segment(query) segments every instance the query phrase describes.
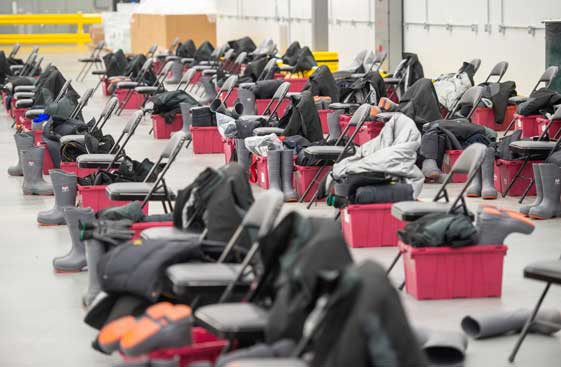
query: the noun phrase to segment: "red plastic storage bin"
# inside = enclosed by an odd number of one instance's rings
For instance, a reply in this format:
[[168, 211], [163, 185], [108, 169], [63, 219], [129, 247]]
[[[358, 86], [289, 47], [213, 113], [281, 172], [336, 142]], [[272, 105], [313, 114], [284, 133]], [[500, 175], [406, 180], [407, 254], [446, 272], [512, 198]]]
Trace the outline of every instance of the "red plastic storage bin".
[[18, 125], [22, 125], [24, 120], [25, 120], [25, 113], [27, 110], [27, 108], [19, 107], [21, 108], [13, 107], [11, 108], [12, 112], [12, 117], [13, 117], [16, 124]]
[[537, 119], [543, 116], [539, 115], [532, 115], [526, 116], [515, 114], [514, 117], [516, 119], [515, 126], [515, 130], [522, 130], [522, 138], [528, 138], [539, 135]]
[[400, 241], [399, 246], [403, 256], [406, 289], [408, 293], [417, 299], [438, 299], [500, 297], [502, 292], [502, 281], [504, 257], [508, 248], [504, 245], [479, 245], [456, 248], [445, 247], [433, 248], [415, 248]]
[[332, 110], [326, 109], [324, 110], [318, 110], [318, 113], [320, 120], [322, 128], [322, 132], [325, 134], [329, 134], [328, 117], [327, 119], [328, 113], [334, 112]]
[[302, 91], [307, 83], [309, 79], [307, 78], [285, 78], [284, 74], [280, 74], [275, 74], [275, 79], [282, 79], [285, 81], [290, 83], [290, 84], [289, 92], [295, 92], [297, 93]]
[[133, 234], [132, 240], [134, 240], [140, 238], [141, 232], [146, 229], [158, 227], [172, 227], [174, 222], [170, 221], [164, 221], [162, 222], [140, 222], [132, 224], [130, 228], [130, 230], [134, 231], [134, 236]]
[[[554, 120], [551, 125], [548, 131], [548, 135], [552, 138], [554, 138], [557, 134], [561, 128], [561, 120]], [[548, 124], [549, 124], [549, 120], [543, 117], [538, 117], [540, 118], [537, 118], [538, 131], [538, 135], [541, 135], [545, 130]]]
[[[271, 99], [257, 99], [255, 100], [256, 112], [258, 115], [262, 115], [266, 108], [269, 103], [270, 103]], [[278, 109], [277, 110], [277, 115], [281, 117], [284, 115], [287, 109], [290, 105], [290, 100], [285, 98], [281, 103]], [[275, 106], [277, 102], [276, 102], [271, 106], [271, 110]]]
[[[321, 167], [317, 166], [305, 166], [295, 165], [294, 179], [295, 183], [296, 190], [299, 197], [303, 195], [316, 174]], [[311, 189], [304, 199], [305, 202], [308, 202], [312, 200], [313, 196], [317, 189], [319, 184], [330, 171], [331, 166], [324, 166], [322, 172], [318, 178], [317, 182], [313, 184]]]
[[65, 171], [70, 173], [74, 173], [76, 176], [81, 178], [84, 177], [88, 176], [93, 173], [95, 173], [99, 170], [95, 168], [80, 168], [76, 162], [61, 162], [60, 164], [60, 168]]
[[[148, 359], [152, 360], [161, 359], [173, 359], [179, 357], [179, 367], [189, 367], [192, 363], [199, 362], [209, 362], [214, 363], [228, 344], [226, 340], [220, 339], [215, 336], [201, 327], [193, 327], [192, 332], [192, 338], [193, 344], [178, 348], [172, 348], [162, 349], [152, 352], [148, 355]], [[139, 357], [131, 357], [123, 356], [124, 361], [135, 361]]]
[[193, 154], [204, 154], [223, 153], [223, 146], [222, 137], [219, 132], [217, 126], [203, 127], [190, 126], [192, 136]]
[[343, 234], [348, 245], [354, 248], [370, 247], [397, 246], [398, 240], [397, 231], [404, 227], [404, 223], [391, 215], [391, 208], [394, 203], [382, 203], [380, 204], [355, 204], [347, 206], [342, 212], [341, 221]]
[[235, 150], [235, 148], [236, 140], [232, 138], [226, 138], [224, 139], [223, 140], [223, 150], [226, 164], [230, 163]]
[[[447, 150], [444, 156], [442, 167], [442, 173], [449, 173], [451, 169], [463, 151], [464, 150]], [[451, 182], [456, 183], [463, 183], [467, 181], [467, 174], [459, 174], [457, 173], [453, 175]]]
[[264, 189], [269, 189], [268, 166], [267, 161], [267, 157], [261, 156], [254, 156], [254, 161], [256, 165], [257, 175], [255, 183], [260, 187]]
[[[495, 182], [500, 182], [500, 191], [504, 191], [522, 164], [520, 160], [509, 161], [501, 159], [497, 159], [495, 174], [497, 178]], [[544, 161], [529, 161], [521, 174], [523, 177], [519, 177], [509, 191], [508, 196], [522, 196], [529, 183], [529, 180], [522, 178], [524, 177], [533, 178], [533, 163], [541, 163]], [[536, 189], [535, 184], [533, 184], [528, 194], [531, 196], [536, 196]]]
[[167, 123], [164, 117], [160, 115], [152, 115], [153, 129], [155, 139], [170, 139], [172, 133], [181, 130], [183, 126], [183, 118], [181, 113], [177, 113], [174, 117], [171, 123]]
[[[384, 126], [384, 123], [379, 121], [365, 121], [359, 132], [355, 137], [353, 141], [356, 145], [361, 145], [373, 139], [379, 135]], [[351, 119], [350, 115], [341, 114], [339, 118], [339, 124], [342, 132], [343, 131]], [[351, 136], [354, 132], [356, 128], [352, 125], [347, 132], [347, 136]]]
[[42, 130], [36, 129], [37, 130], [32, 130], [32, 131], [34, 135], [34, 145], [38, 145], [42, 143], [43, 141], [42, 134]]
[[[106, 194], [106, 189], [107, 185], [84, 186], [78, 185], [78, 199], [79, 207], [85, 208], [86, 207], [90, 207], [96, 212], [106, 208], [125, 205], [131, 203], [128, 201], [114, 201], [109, 199]], [[149, 206], [149, 202], [143, 207], [143, 212], [148, 215]]]
[[[135, 91], [133, 91], [131, 96], [124, 108], [125, 109], [131, 109], [136, 110], [140, 108], [143, 104], [144, 102], [144, 95], [140, 94]], [[120, 105], [123, 103], [129, 91], [130, 90], [120, 89], [116, 89], [115, 93], [118, 99]]]
[[505, 130], [508, 125], [512, 120], [516, 111], [517, 106], [511, 105], [507, 106], [503, 122], [501, 123], [495, 123], [495, 114], [493, 108], [482, 107], [478, 107], [474, 112], [471, 118], [472, 122], [489, 128], [496, 131], [501, 131]]

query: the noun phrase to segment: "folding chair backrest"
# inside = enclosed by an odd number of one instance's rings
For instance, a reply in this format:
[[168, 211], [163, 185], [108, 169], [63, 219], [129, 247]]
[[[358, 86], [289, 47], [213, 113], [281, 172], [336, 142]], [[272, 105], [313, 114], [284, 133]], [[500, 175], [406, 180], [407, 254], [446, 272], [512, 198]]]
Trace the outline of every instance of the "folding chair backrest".
[[18, 43], [16, 43], [13, 47], [8, 56], [8, 58], [14, 58], [20, 49], [21, 47], [22, 46]]
[[79, 98], [78, 103], [75, 108], [70, 117], [71, 118], [75, 118], [83, 109], [88, 103], [93, 94], [94, 90], [93, 88], [90, 88], [85, 91], [83, 95]]
[[451, 112], [448, 116], [453, 118], [456, 112], [458, 112], [462, 105], [468, 105], [472, 106], [472, 107], [468, 114], [463, 117], [470, 119], [475, 110], [478, 106], [481, 100], [483, 91], [482, 87], [478, 86], [475, 86], [470, 88], [464, 93], [460, 99], [455, 105]]
[[116, 109], [118, 104], [118, 99], [115, 95], [108, 100], [99, 116], [98, 120], [94, 126], [95, 127], [99, 128], [100, 130], [104, 128], [105, 123], [109, 120], [113, 113]]
[[194, 78], [197, 71], [195, 68], [189, 68], [185, 74], [182, 77], [180, 81], [177, 86], [176, 90], [180, 90], [183, 85], [183, 90], [185, 90], [189, 87], [191, 83]]
[[476, 58], [469, 61], [469, 64], [473, 65], [474, 70], [474, 74], [475, 72], [476, 74], [479, 69], [481, 64], [481, 59]]
[[219, 99], [226, 105], [225, 101], [226, 102], [231, 94], [238, 81], [238, 76], [236, 75], [230, 75], [224, 82], [217, 95], [218, 100]]
[[71, 79], [67, 79], [69, 80], [66, 80], [59, 92], [55, 99], [54, 100], [55, 103], [59, 102], [64, 96], [68, 90], [71, 84], [72, 80]]
[[493, 77], [497, 77], [496, 83], [500, 82], [508, 69], [509, 63], [505, 61], [504, 61], [497, 63], [492, 69], [487, 78], [484, 82], [489, 82], [492, 76]]
[[355, 128], [355, 131], [349, 139], [346, 145], [350, 145], [356, 135], [361, 128], [364, 123], [369, 116], [370, 115], [371, 105], [365, 103], [360, 106], [353, 114], [347, 125], [337, 140], [336, 139], [335, 145], [340, 145], [344, 140], [351, 126]]
[[277, 190], [269, 190], [258, 196], [245, 214], [240, 225], [223, 251], [218, 261], [219, 262], [226, 260], [239, 239], [244, 230], [248, 233], [254, 246], [256, 241], [268, 234], [274, 226], [275, 222], [284, 203], [284, 198], [281, 192]]
[[134, 80], [135, 81], [141, 83], [145, 76], [151, 68], [153, 64], [153, 60], [152, 58], [148, 58], [142, 66]]
[[143, 116], [142, 109], [134, 112], [130, 119], [127, 122], [120, 135], [114, 144], [109, 153], [116, 155], [110, 165], [109, 163], [108, 169], [112, 167], [114, 163], [119, 159], [121, 154], [129, 141], [134, 134], [137, 128], [142, 120]]
[[27, 76], [31, 70], [38, 56], [39, 55], [35, 52], [31, 52], [23, 66], [19, 72], [20, 77], [21, 76]]
[[40, 67], [44, 59], [44, 57], [42, 56], [35, 62], [34, 62], [33, 66], [30, 71], [29, 74], [31, 76], [35, 75], [35, 74]]
[[269, 79], [273, 77], [273, 75], [270, 75], [271, 73], [274, 69], [277, 63], [277, 59], [271, 58], [267, 63], [264, 68], [262, 72], [258, 78], [258, 81], [265, 80]]
[[155, 84], [156, 87], [163, 86], [168, 74], [171, 70], [172, 67], [174, 63], [174, 61], [169, 61], [165, 63], [165, 64], [158, 74]]
[[180, 148], [182, 144], [183, 144], [186, 137], [185, 133], [181, 131], [179, 131], [175, 133], [167, 144], [162, 152], [160, 157], [165, 159], [169, 159], [173, 156], [179, 146]]
[[406, 59], [402, 59], [397, 66], [393, 74], [394, 79], [395, 78], [399, 78], [403, 77], [403, 72], [404, 74], [408, 61], [407, 57]]
[[544, 88], [549, 88], [553, 80], [557, 75], [559, 70], [559, 66], [549, 66], [544, 72], [541, 76], [533, 91], [534, 91], [538, 88], [541, 83], [544, 83]]
[[284, 99], [287, 95], [290, 87], [290, 82], [283, 82], [277, 89], [269, 103], [267, 105], [262, 115], [268, 116], [272, 116], [276, 114], [280, 105]]
[[369, 70], [372, 71], [379, 71], [379, 70], [381, 66], [384, 62], [387, 56], [387, 52], [386, 51], [383, 51], [376, 53], [374, 58], [371, 63], [370, 66]]
[[157, 50], [158, 46], [157, 44], [153, 44], [149, 49], [146, 56], [149, 57], [155, 56], [154, 55]]
[[561, 120], [561, 106], [558, 106], [555, 112], [550, 116], [548, 118], [553, 121], [560, 120]]
[[243, 51], [245, 52], [241, 52], [236, 58], [235, 61], [234, 61], [236, 65], [240, 65], [244, 63], [246, 61], [247, 57], [247, 52]]

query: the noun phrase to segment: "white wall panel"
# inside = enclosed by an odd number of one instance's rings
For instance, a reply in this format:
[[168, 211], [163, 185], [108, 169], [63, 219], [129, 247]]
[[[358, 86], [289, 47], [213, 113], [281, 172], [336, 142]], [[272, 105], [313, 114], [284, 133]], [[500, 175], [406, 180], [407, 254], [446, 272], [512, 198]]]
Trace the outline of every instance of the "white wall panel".
[[[452, 72], [458, 69], [462, 61], [477, 57], [482, 59], [482, 66], [476, 78], [480, 82], [497, 62], [505, 60], [510, 62], [509, 70], [505, 76], [506, 80], [517, 81], [518, 91], [523, 94], [528, 93], [545, 67], [544, 30], [537, 29], [534, 36], [528, 33], [527, 29], [515, 29], [507, 28], [504, 33], [500, 33], [498, 27], [501, 22], [501, 0], [490, 0], [490, 15], [491, 33], [484, 32], [484, 26], [487, 21], [487, 0], [405, 0], [404, 22], [425, 22], [425, 1], [428, 1], [428, 23], [478, 24], [478, 31], [474, 32], [468, 28], [453, 28], [449, 30], [443, 27], [433, 26], [426, 30], [422, 25], [406, 26], [404, 30], [404, 50], [417, 53], [424, 67], [425, 73], [428, 77], [435, 77], [444, 72]], [[542, 26], [540, 20], [561, 17], [561, 0], [534, 0], [531, 4], [523, 0], [504, 0], [504, 24], [508, 26]]]

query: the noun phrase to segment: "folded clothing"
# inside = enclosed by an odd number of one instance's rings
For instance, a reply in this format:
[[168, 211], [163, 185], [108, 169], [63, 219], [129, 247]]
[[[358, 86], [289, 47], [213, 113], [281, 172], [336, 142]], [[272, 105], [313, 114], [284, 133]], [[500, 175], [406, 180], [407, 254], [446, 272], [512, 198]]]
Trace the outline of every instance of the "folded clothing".
[[191, 108], [192, 120], [192, 126], [201, 127], [216, 126], [216, 115], [212, 112], [208, 106], [204, 106], [200, 107], [195, 107]]
[[357, 188], [356, 192], [353, 198], [351, 198], [351, 203], [356, 204], [394, 203], [395, 202], [414, 200], [413, 195], [413, 188], [411, 184], [399, 183], [391, 184], [369, 186], [364, 186]]

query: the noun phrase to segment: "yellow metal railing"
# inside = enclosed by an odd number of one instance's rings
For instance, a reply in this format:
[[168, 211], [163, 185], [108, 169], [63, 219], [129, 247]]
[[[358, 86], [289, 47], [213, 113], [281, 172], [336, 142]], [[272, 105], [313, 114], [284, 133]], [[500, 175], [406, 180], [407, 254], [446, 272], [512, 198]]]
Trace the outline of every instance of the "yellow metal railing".
[[78, 13], [74, 14], [0, 14], [0, 26], [21, 25], [25, 24], [38, 25], [76, 25], [76, 33], [48, 33], [26, 34], [8, 34], [0, 33], [0, 44], [12, 44], [16, 43], [25, 44], [48, 44], [73, 43], [82, 44], [91, 42], [90, 34], [84, 32], [83, 24], [99, 24], [103, 21], [99, 14], [87, 14]]

